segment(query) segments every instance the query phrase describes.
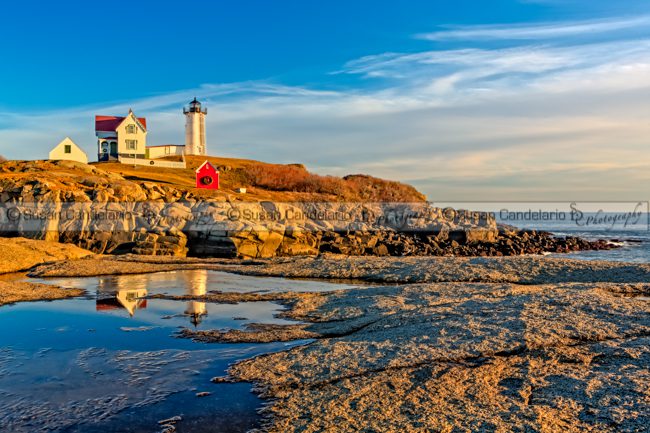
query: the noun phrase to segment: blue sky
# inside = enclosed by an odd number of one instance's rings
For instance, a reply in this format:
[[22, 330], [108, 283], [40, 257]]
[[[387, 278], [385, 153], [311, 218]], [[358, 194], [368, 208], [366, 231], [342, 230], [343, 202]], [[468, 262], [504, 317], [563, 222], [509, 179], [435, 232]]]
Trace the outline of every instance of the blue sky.
[[0, 21], [0, 139], [0, 154], [10, 158], [46, 158], [47, 150], [67, 135], [94, 155], [93, 114], [123, 114], [130, 107], [149, 120], [151, 145], [183, 141], [182, 105], [195, 95], [208, 104], [208, 144], [212, 154], [284, 162], [304, 162], [319, 173], [340, 174], [363, 172], [413, 183], [434, 200], [580, 200], [645, 199], [650, 177], [648, 143], [650, 133], [650, 5], [645, 1], [512, 0], [472, 1], [243, 1], [168, 2], [14, 2], [5, 6]]

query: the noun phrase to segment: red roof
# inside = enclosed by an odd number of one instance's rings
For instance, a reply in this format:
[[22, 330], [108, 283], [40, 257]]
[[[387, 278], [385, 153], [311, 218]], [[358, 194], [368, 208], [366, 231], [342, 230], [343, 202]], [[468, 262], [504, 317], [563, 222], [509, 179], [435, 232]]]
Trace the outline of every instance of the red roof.
[[210, 162], [206, 160], [200, 167], [195, 170], [196, 173], [218, 173], [218, 171]]
[[[109, 116], [97, 115], [95, 118], [95, 131], [115, 131], [116, 129], [126, 117], [113, 116]], [[146, 118], [137, 118], [142, 125], [146, 130], [147, 127], [146, 122]]]

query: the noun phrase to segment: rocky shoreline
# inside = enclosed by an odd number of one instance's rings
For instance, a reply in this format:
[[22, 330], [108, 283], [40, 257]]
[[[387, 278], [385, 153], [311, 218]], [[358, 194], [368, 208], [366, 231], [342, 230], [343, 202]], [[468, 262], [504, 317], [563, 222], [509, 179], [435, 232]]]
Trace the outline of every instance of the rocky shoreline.
[[[650, 411], [650, 373], [650, 266], [598, 262], [586, 264], [566, 259], [531, 258], [423, 259], [368, 258], [311, 260], [308, 266], [286, 266], [278, 261], [246, 266], [266, 275], [286, 271], [287, 276], [321, 275], [359, 278], [400, 284], [370, 286], [292, 301], [287, 316], [306, 323], [264, 333], [263, 327], [250, 329], [248, 336], [210, 332], [183, 335], [203, 341], [249, 341], [251, 337], [271, 341], [274, 336], [281, 341], [290, 334], [316, 339], [310, 344], [242, 361], [230, 368], [229, 376], [214, 381], [252, 381], [257, 392], [272, 403], [264, 408], [264, 432], [318, 432], [334, 428], [338, 431], [426, 432], [430, 431], [457, 432], [494, 431], [523, 432], [644, 432]], [[405, 284], [414, 268], [421, 269], [416, 284]]]
[[195, 300], [220, 303], [274, 301], [287, 306], [281, 317], [298, 321], [291, 325], [251, 324], [241, 331], [183, 329], [178, 336], [209, 343], [266, 342], [304, 340], [312, 343], [238, 362], [230, 368], [228, 376], [215, 378], [214, 382], [253, 381], [256, 392], [270, 401], [263, 411], [265, 432], [316, 432], [335, 428], [339, 431], [423, 432], [428, 431], [466, 432], [483, 431], [541, 432], [561, 431], [642, 432], [650, 412], [650, 373], [650, 265], [597, 261], [591, 262], [535, 256], [487, 257], [370, 257], [324, 254], [319, 256], [247, 260], [187, 258], [131, 255], [121, 256], [97, 256], [39, 264], [30, 270], [30, 275], [45, 278], [137, 273], [192, 269], [206, 269], [250, 275], [374, 282], [346, 290], [312, 293], [281, 292], [265, 293], [210, 292], [200, 296], [160, 296], [178, 301]]
[[80, 296], [84, 294], [84, 290], [63, 288], [47, 284], [19, 281], [0, 281], [0, 306], [22, 302], [54, 300], [70, 298]]
[[262, 258], [332, 253], [365, 256], [503, 256], [615, 248], [614, 244], [604, 240], [590, 241], [572, 237], [558, 238], [547, 232], [522, 230], [498, 224], [490, 213], [437, 207], [423, 201], [419, 202], [255, 201], [231, 194], [203, 197], [198, 192], [158, 182], [129, 179], [98, 167], [62, 161], [55, 163], [29, 162], [0, 164], [0, 236], [29, 238], [71, 244], [98, 254], [131, 254], [181, 257]]
[[480, 236], [475, 240], [471, 237], [476, 235], [470, 231], [461, 231], [426, 233], [405, 233], [388, 231], [370, 234], [354, 232], [344, 233], [328, 232], [321, 234], [321, 242], [319, 246], [319, 253], [330, 253], [360, 256], [475, 256], [507, 256], [552, 253], [566, 253], [579, 251], [606, 250], [618, 248], [617, 244], [603, 239], [592, 241], [570, 236], [558, 237], [549, 232], [532, 230], [521, 230], [514, 228], [499, 227], [496, 236]]

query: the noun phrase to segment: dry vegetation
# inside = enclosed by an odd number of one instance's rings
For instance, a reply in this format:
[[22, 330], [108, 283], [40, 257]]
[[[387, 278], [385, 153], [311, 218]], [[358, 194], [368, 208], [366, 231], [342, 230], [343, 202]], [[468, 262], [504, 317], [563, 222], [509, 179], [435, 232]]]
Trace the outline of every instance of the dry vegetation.
[[[353, 175], [342, 178], [311, 173], [301, 164], [272, 164], [251, 160], [228, 158], [186, 156], [187, 169], [178, 169], [129, 165], [117, 163], [92, 163], [101, 172], [90, 172], [80, 167], [43, 161], [34, 161], [30, 162], [16, 161], [0, 162], [0, 179], [21, 177], [34, 179], [37, 171], [39, 178], [65, 189], [61, 183], [64, 179], [73, 180], [79, 176], [100, 175], [106, 172], [118, 174], [128, 181], [140, 182], [149, 181], [172, 186], [181, 190], [192, 190], [198, 197], [211, 197], [235, 193], [236, 188], [247, 187], [247, 194], [241, 198], [249, 200], [293, 201], [384, 201], [415, 202], [425, 201], [425, 196], [409, 185], [362, 175]], [[195, 188], [195, 170], [207, 159], [220, 171], [220, 191], [200, 190]]]
[[392, 181], [388, 181], [365, 175], [350, 175], [343, 178], [331, 176], [323, 176], [311, 173], [303, 166], [299, 164], [280, 165], [256, 164], [240, 169], [240, 178], [245, 184], [273, 191], [286, 191], [332, 195], [349, 200], [376, 201], [420, 202], [424, 200], [424, 196], [411, 186]]

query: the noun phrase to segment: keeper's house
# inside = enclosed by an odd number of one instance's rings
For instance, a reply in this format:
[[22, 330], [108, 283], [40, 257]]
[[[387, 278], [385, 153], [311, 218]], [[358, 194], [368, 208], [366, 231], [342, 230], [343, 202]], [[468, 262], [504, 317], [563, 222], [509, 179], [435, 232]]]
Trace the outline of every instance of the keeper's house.
[[98, 161], [117, 161], [121, 158], [145, 159], [147, 151], [146, 146], [147, 127], [145, 118], [137, 118], [131, 109], [126, 117], [108, 116], [99, 115], [95, 117], [95, 130], [98, 141]]

